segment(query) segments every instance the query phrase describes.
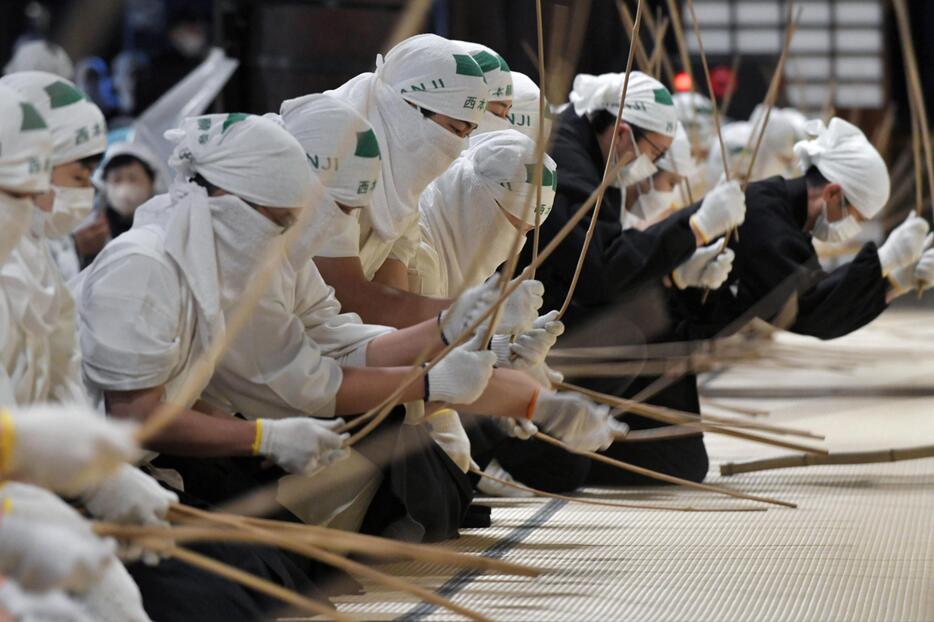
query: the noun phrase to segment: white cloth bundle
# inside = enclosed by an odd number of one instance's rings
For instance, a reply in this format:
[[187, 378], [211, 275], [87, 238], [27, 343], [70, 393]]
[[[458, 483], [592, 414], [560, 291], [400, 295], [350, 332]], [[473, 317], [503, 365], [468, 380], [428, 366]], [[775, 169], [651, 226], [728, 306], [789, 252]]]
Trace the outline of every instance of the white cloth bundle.
[[799, 142], [793, 147], [803, 173], [812, 166], [816, 167], [826, 179], [841, 186], [848, 202], [859, 211], [864, 218], [871, 219], [886, 205], [890, 192], [890, 179], [885, 162], [859, 128], [835, 116], [826, 127], [821, 120], [808, 121], [807, 131], [817, 138]]
[[[622, 120], [646, 130], [656, 132], [670, 137], [674, 137], [678, 116], [671, 94], [662, 83], [641, 72], [634, 71], [631, 73], [622, 115]], [[569, 99], [578, 115], [589, 114], [602, 109], [616, 116], [619, 109], [619, 101], [624, 84], [625, 73], [606, 73], [597, 76], [586, 74], [579, 74], [575, 77]]]
[[314, 94], [284, 101], [280, 108], [281, 119], [284, 126], [301, 144], [315, 173], [336, 201], [350, 207], [364, 207], [370, 203], [371, 196], [378, 183], [381, 161], [379, 144], [370, 123], [344, 101], [330, 95]]
[[454, 41], [475, 60], [482, 70], [489, 89], [488, 101], [510, 101], [513, 97], [513, 82], [510, 68], [504, 59], [495, 51], [487, 46], [478, 43], [462, 41]]
[[52, 164], [57, 165], [78, 160], [105, 152], [106, 146], [106, 123], [102, 112], [82, 91], [71, 82], [54, 74], [37, 71], [27, 71], [5, 75], [0, 83], [17, 91], [35, 106], [51, 130], [54, 145]]

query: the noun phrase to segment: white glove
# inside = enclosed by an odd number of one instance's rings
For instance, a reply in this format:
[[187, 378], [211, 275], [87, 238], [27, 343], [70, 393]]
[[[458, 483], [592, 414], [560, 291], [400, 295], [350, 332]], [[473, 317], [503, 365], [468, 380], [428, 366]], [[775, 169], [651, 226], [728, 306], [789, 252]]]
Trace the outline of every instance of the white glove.
[[[165, 489], [147, 474], [129, 465], [123, 465], [117, 474], [81, 495], [81, 499], [90, 514], [99, 520], [128, 524], [169, 526], [166, 517], [171, 503], [178, 503], [178, 497], [175, 493]], [[121, 557], [128, 560], [140, 559], [148, 565], [156, 565], [160, 558], [160, 554], [132, 544], [120, 550]]]
[[564, 377], [562, 373], [552, 369], [544, 363], [523, 371], [544, 388], [548, 390], [552, 390], [553, 386], [564, 381]]
[[63, 589], [78, 592], [85, 592], [97, 581], [109, 564], [116, 563], [116, 543], [112, 540], [99, 538], [88, 530], [70, 528], [53, 522], [44, 522], [25, 517], [17, 517], [14, 503], [11, 513], [4, 516], [0, 528], [0, 573], [12, 577], [27, 590], [42, 592], [52, 589]]
[[[929, 249], [924, 252], [915, 267], [914, 272], [914, 278], [918, 287], [925, 289], [929, 288], [934, 285], [934, 249]], [[929, 235], [925, 242], [928, 249], [934, 241], [934, 236]]]
[[430, 434], [432, 438], [461, 470], [466, 473], [471, 465], [471, 444], [457, 412], [451, 409], [446, 408], [428, 416], [426, 420], [430, 428]]
[[552, 311], [535, 319], [531, 329], [520, 334], [513, 343], [509, 335], [495, 335], [491, 341], [491, 350], [496, 353], [498, 367], [517, 369], [527, 369], [544, 363], [548, 353], [565, 329], [564, 323], [556, 319], [559, 311]]
[[705, 244], [707, 244], [727, 231], [737, 227], [744, 222], [746, 210], [745, 196], [741, 189], [738, 181], [734, 180], [719, 184], [707, 193], [700, 207], [690, 219], [691, 226], [699, 233]]
[[527, 440], [533, 436], [538, 432], [538, 427], [531, 421], [527, 419], [517, 419], [509, 417], [495, 417], [493, 420], [504, 433], [513, 438], [523, 440]]
[[[443, 339], [447, 343], [451, 343], [460, 337], [474, 321], [492, 305], [498, 297], [498, 276], [494, 275], [481, 284], [465, 290], [453, 303], [449, 308], [441, 312], [439, 316], [439, 322]], [[480, 333], [484, 332], [483, 326], [488, 325], [488, 321], [480, 325]]]
[[574, 393], [544, 393], [540, 395], [532, 420], [546, 432], [558, 438], [574, 449], [580, 451], [594, 451], [606, 449], [614, 442], [615, 433], [627, 433], [629, 427], [609, 416], [610, 407], [596, 404], [582, 396]]
[[495, 329], [495, 334], [518, 335], [530, 329], [538, 317], [538, 312], [544, 301], [544, 285], [538, 280], [526, 280], [515, 289], [504, 302], [501, 308], [500, 317]]
[[712, 244], [697, 249], [690, 258], [677, 267], [672, 273], [672, 280], [679, 289], [691, 287], [713, 289], [718, 289], [726, 280], [729, 275], [735, 255], [729, 247], [724, 250], [725, 241], [721, 240]]
[[425, 397], [425, 401], [459, 404], [469, 404], [477, 400], [482, 395], [492, 375], [497, 355], [490, 351], [478, 351], [479, 345], [482, 335], [477, 335], [469, 342], [453, 350], [436, 364], [427, 374], [428, 393]]
[[911, 211], [905, 221], [891, 232], [884, 244], [878, 250], [878, 254], [883, 276], [887, 276], [897, 269], [911, 265], [920, 258], [924, 248], [926, 235], [928, 234], [929, 228], [928, 222]]
[[96, 622], [151, 622], [144, 609], [140, 592], [137, 586], [123, 565], [119, 563], [114, 563], [109, 565], [100, 578], [81, 599], [83, 605]]
[[110, 420], [84, 406], [43, 404], [0, 415], [5, 427], [12, 424], [14, 440], [6, 476], [22, 481], [27, 481], [72, 497], [114, 473], [121, 464], [138, 459], [139, 449], [133, 437], [136, 426], [128, 422]]
[[350, 434], [340, 434], [335, 431], [346, 423], [340, 418], [327, 420], [299, 417], [278, 420], [264, 419], [257, 420], [257, 437], [254, 443], [254, 453], [265, 456], [290, 473], [309, 475], [318, 470], [349, 455], [349, 450], [341, 447]]
[[12, 619], [25, 622], [93, 622], [92, 618], [88, 617], [81, 605], [59, 590], [51, 590], [41, 594], [23, 591], [21, 587], [14, 581], [7, 579], [0, 586], [0, 609], [10, 615]]

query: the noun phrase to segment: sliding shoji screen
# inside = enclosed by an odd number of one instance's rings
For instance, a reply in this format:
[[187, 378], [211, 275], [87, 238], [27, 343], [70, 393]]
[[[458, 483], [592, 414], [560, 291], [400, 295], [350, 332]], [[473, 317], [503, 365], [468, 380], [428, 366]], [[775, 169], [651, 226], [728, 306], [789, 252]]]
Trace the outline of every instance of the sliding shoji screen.
[[[881, 109], [885, 100], [884, 45], [884, 24], [882, 0], [800, 0], [795, 4], [803, 9], [785, 70], [787, 94], [792, 105], [811, 112], [820, 110], [831, 98], [834, 108]], [[743, 58], [777, 58], [782, 46], [789, 4], [786, 0], [694, 0], [706, 53], [711, 56], [730, 57], [738, 54]], [[696, 54], [697, 48], [694, 37], [687, 36], [691, 52]], [[687, 27], [691, 22], [690, 13], [685, 5], [682, 13]]]

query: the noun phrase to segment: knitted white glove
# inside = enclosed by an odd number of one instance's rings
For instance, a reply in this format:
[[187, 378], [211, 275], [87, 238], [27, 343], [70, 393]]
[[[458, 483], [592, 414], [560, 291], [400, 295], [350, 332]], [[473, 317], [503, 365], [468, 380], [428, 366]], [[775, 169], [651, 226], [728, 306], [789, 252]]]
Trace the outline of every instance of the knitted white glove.
[[897, 269], [911, 265], [921, 257], [929, 229], [928, 223], [912, 211], [903, 223], [893, 230], [885, 242], [878, 250], [878, 254], [883, 276], [887, 276]]
[[564, 381], [564, 376], [559, 372], [550, 368], [544, 363], [523, 371], [535, 380], [540, 385], [547, 390], [551, 390], [556, 385]]
[[531, 421], [527, 419], [517, 419], [509, 417], [495, 417], [493, 420], [500, 428], [505, 433], [510, 437], [522, 440], [527, 440], [533, 436], [538, 432], [538, 427]]
[[498, 367], [517, 369], [527, 369], [544, 363], [548, 353], [565, 329], [564, 323], [556, 319], [559, 311], [552, 311], [537, 318], [533, 324], [531, 329], [518, 335], [513, 343], [509, 335], [495, 335], [491, 341], [491, 348], [496, 354]]
[[726, 241], [722, 240], [697, 249], [690, 258], [677, 267], [672, 273], [672, 280], [679, 289], [684, 289], [689, 287], [713, 289], [718, 289], [726, 280], [729, 275], [735, 255], [731, 249], [727, 248], [723, 250]]
[[466, 473], [471, 465], [471, 444], [457, 412], [448, 407], [428, 416], [426, 420], [429, 426], [432, 439], [437, 443], [460, 469]]
[[48, 523], [28, 522], [11, 516], [4, 519], [0, 532], [0, 570], [15, 579], [28, 590], [41, 592], [50, 589], [65, 589], [78, 592], [86, 591], [99, 577], [109, 563], [117, 563], [115, 555], [116, 545], [113, 541], [105, 540]]
[[509, 296], [502, 305], [500, 317], [495, 330], [496, 334], [518, 335], [530, 329], [538, 317], [538, 312], [544, 301], [544, 285], [538, 280], [526, 280], [519, 285]]
[[[450, 307], [439, 314], [439, 322], [443, 339], [447, 343], [451, 343], [460, 337], [475, 320], [491, 306], [498, 296], [498, 277], [494, 275], [481, 284], [467, 289], [454, 301]], [[485, 321], [478, 328], [481, 333], [485, 331], [484, 327], [489, 325], [489, 321]]]
[[123, 565], [119, 563], [113, 563], [106, 568], [99, 581], [95, 583], [81, 599], [83, 605], [96, 622], [152, 622], [143, 607], [142, 599], [139, 589]]
[[344, 421], [339, 418], [326, 420], [303, 417], [295, 417], [277, 420], [267, 419], [257, 419], [256, 439], [254, 443], [254, 455], [266, 456], [282, 468], [293, 474], [310, 474], [349, 455], [349, 450], [342, 448], [343, 441], [350, 437], [348, 433], [340, 434], [335, 431], [344, 425]]
[[930, 249], [925, 251], [916, 265], [914, 275], [917, 285], [923, 289], [929, 288], [934, 285], [934, 249]]
[[613, 443], [616, 433], [628, 433], [628, 426], [609, 416], [610, 410], [608, 406], [596, 404], [582, 396], [574, 393], [544, 393], [540, 395], [532, 420], [546, 432], [558, 438], [574, 449], [580, 451], [594, 451], [606, 449]]
[[708, 192], [704, 198], [700, 208], [690, 217], [690, 222], [694, 228], [700, 235], [706, 245], [727, 231], [737, 227], [744, 222], [746, 210], [745, 196], [741, 189], [738, 181], [733, 180], [718, 185]]
[[3, 474], [21, 481], [27, 481], [71, 497], [113, 474], [121, 464], [138, 459], [139, 449], [133, 437], [136, 426], [127, 422], [110, 420], [85, 406], [41, 404], [11, 412], [0, 411], [0, 437], [10, 440], [8, 460], [0, 456], [0, 462], [7, 462]]
[[497, 355], [490, 351], [478, 351], [479, 345], [482, 335], [477, 335], [469, 342], [456, 348], [438, 362], [427, 374], [428, 392], [424, 401], [441, 402], [456, 404], [469, 404], [477, 400], [482, 395], [492, 375]]
[[9, 614], [12, 620], [34, 622], [95, 622], [85, 612], [82, 606], [70, 598], [62, 590], [51, 590], [41, 594], [24, 591], [14, 580], [6, 579], [0, 585], [0, 609]]

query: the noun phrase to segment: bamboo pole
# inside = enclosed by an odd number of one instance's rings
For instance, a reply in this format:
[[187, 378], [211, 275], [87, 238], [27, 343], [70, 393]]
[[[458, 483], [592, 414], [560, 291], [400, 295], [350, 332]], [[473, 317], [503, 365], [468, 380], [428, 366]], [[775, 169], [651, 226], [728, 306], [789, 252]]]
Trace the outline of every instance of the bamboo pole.
[[[247, 524], [265, 528], [279, 533], [288, 532], [291, 537], [305, 539], [316, 545], [340, 552], [360, 554], [388, 559], [403, 557], [424, 562], [503, 574], [532, 577], [540, 576], [544, 570], [491, 558], [470, 555], [445, 550], [436, 546], [409, 543], [361, 534], [311, 525], [228, 514], [221, 514], [239, 519]], [[173, 503], [170, 510], [172, 520], [197, 524], [205, 524], [204, 511], [181, 504]], [[210, 512], [214, 516], [220, 513]]]
[[703, 46], [699, 24], [696, 17], [693, 0], [686, 0], [692, 20], [692, 25], [698, 45], [698, 49], [712, 105], [715, 129], [721, 150], [721, 155], [723, 168], [726, 181], [731, 179], [727, 153], [722, 135], [720, 117], [716, 94], [714, 91], [707, 58]]
[[720, 466], [720, 472], [722, 476], [731, 476], [737, 474], [787, 468], [829, 465], [850, 465], [884, 463], [929, 458], [934, 457], [934, 445], [927, 445], [915, 447], [872, 451], [832, 453], [827, 456], [801, 455], [784, 456], [775, 458], [739, 463], [725, 463]]
[[652, 55], [649, 59], [651, 74], [656, 79], [661, 79], [662, 59], [666, 57], [664, 46], [664, 38], [667, 33], [669, 22], [668, 18], [663, 18], [657, 31], [654, 35], [654, 46]]
[[168, 543], [148, 539], [140, 542], [144, 546], [175, 558], [199, 569], [212, 573], [301, 609], [316, 616], [320, 615], [339, 622], [351, 622], [357, 619], [343, 614], [332, 608], [281, 586], [249, 573], [191, 550]]
[[562, 318], [568, 309], [574, 294], [598, 220], [606, 187], [612, 178], [610, 174], [616, 148], [616, 141], [625, 105], [625, 100], [628, 90], [635, 50], [639, 47], [639, 27], [641, 23], [643, 8], [643, 0], [638, 0], [635, 20], [631, 34], [630, 47], [628, 56], [625, 76], [618, 103], [619, 107], [611, 138], [602, 179], [595, 202], [591, 218], [565, 299], [558, 314], [557, 319]]
[[596, 200], [598, 194], [604, 191], [613, 177], [623, 167], [623, 162], [618, 162], [611, 175], [607, 176], [578, 210], [564, 225], [540, 253], [537, 261], [530, 264], [520, 276], [513, 280], [495, 303], [478, 317], [462, 334], [443, 349], [424, 366], [415, 367], [398, 388], [378, 405], [363, 415], [368, 422], [363, 428], [352, 436], [347, 443], [348, 446], [360, 441], [384, 420], [408, 386], [418, 381], [445, 356], [456, 347], [468, 340], [475, 330], [495, 312], [500, 304], [525, 280], [531, 269], [537, 267], [554, 252], [555, 248], [561, 243], [590, 209]]
[[478, 622], [492, 622], [489, 618], [475, 611], [460, 605], [446, 598], [405, 580], [382, 572], [358, 562], [334, 554], [313, 546], [274, 533], [263, 528], [247, 524], [239, 518], [208, 512], [199, 512], [201, 519], [267, 537], [268, 543], [274, 546], [297, 553], [317, 561], [381, 584], [395, 590], [413, 595], [424, 601], [444, 608]]
[[934, 189], [934, 155], [932, 151], [930, 130], [922, 86], [917, 63], [917, 58], [910, 29], [908, 11], [905, 0], [892, 0], [894, 6], [905, 68], [908, 80], [909, 100], [913, 101], [921, 132], [929, 189]]
[[768, 416], [770, 412], [759, 409], [756, 409], [738, 406], [715, 400], [709, 399], [702, 399], [701, 402], [702, 406], [705, 404], [716, 409], [724, 410], [752, 417], [759, 417]]
[[756, 443], [815, 454], [825, 455], [829, 453], [826, 449], [812, 447], [779, 439], [770, 438], [748, 432], [733, 429], [717, 423], [703, 423], [700, 417], [692, 413], [686, 413], [658, 406], [635, 402], [563, 382], [557, 385], [559, 389], [576, 392], [597, 402], [612, 406], [621, 410], [617, 415], [629, 412], [660, 422], [672, 424], [683, 424], [704, 431], [732, 437]]
[[[293, 226], [284, 234], [271, 243], [253, 271], [231, 315], [225, 314], [226, 324], [223, 336], [212, 341], [208, 348], [195, 362], [178, 391], [174, 403], [162, 402], [136, 431], [134, 438], [139, 445], [143, 446], [177, 418], [186, 409], [183, 405], [194, 401], [213, 373], [215, 365], [230, 344], [245, 327], [261, 297], [269, 288], [270, 278], [285, 256], [287, 248], [297, 241], [302, 231], [309, 225], [313, 210], [308, 207], [301, 210]], [[408, 38], [418, 29], [431, 5], [430, 0], [410, 0], [402, 14], [389, 40], [389, 44]], [[323, 200], [323, 186], [318, 188], [309, 205]], [[346, 133], [346, 140], [350, 140], [353, 134]]]
[[702, 434], [696, 427], [680, 425], [672, 425], [654, 428], [636, 430], [632, 430], [627, 433], [619, 433], [614, 437], [614, 442], [621, 443], [633, 443], [654, 442], [692, 437], [696, 437]]
[[634, 503], [601, 501], [587, 498], [575, 497], [548, 492], [527, 486], [517, 482], [510, 481], [493, 476], [471, 466], [469, 470], [476, 475], [498, 483], [507, 487], [531, 493], [538, 497], [552, 498], [573, 503], [622, 509], [638, 509], [683, 512], [733, 512], [766, 511], [766, 508], [755, 507], [717, 508], [699, 508], [691, 506], [676, 507], [664, 506], [653, 504], [638, 504]]
[[592, 459], [626, 471], [639, 474], [646, 477], [703, 491], [716, 493], [736, 498], [792, 508], [797, 508], [795, 504], [771, 498], [744, 493], [724, 487], [690, 481], [635, 465], [626, 463], [595, 452], [588, 452], [576, 450], [559, 440], [539, 432], [534, 435], [535, 438], [544, 442], [564, 449], [569, 452], [588, 457]]
[[[637, 3], [637, 16], [635, 20], [624, 0], [616, 0], [616, 5], [625, 29], [630, 35], [630, 50], [633, 50], [634, 38], [639, 36], [636, 30], [636, 21], [640, 19], [639, 12], [639, 7]], [[647, 73], [649, 69], [649, 57], [640, 42], [635, 43], [635, 57], [634, 62], [639, 70]], [[640, 18], [644, 18], [649, 13], [644, 13]], [[627, 68], [629, 64], [627, 60]]]
[[[544, 145], [546, 140], [545, 133], [545, 69], [543, 28], [542, 1], [536, 0], [536, 15], [539, 75], [539, 121], [537, 133], [537, 145]], [[532, 251], [532, 263], [537, 259], [540, 241], [541, 213], [540, 207], [541, 203], [541, 186], [543, 171], [543, 157], [536, 160], [535, 182], [536, 186], [534, 214], [534, 227]], [[535, 274], [534, 269], [530, 274], [530, 278], [534, 278]], [[544, 153], [544, 147], [542, 147], [542, 153]]]
[[722, 104], [722, 112], [724, 116], [728, 116], [730, 108], [731, 108], [732, 100], [737, 90], [736, 86], [737, 74], [741, 61], [741, 57], [738, 53], [733, 56], [731, 67], [731, 88], [729, 88], [724, 96]]

